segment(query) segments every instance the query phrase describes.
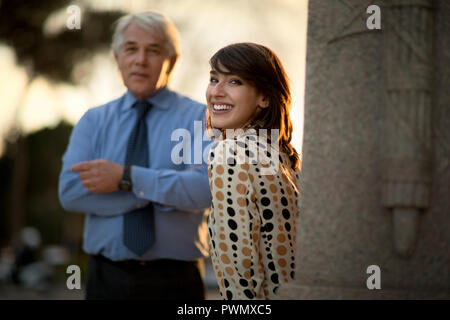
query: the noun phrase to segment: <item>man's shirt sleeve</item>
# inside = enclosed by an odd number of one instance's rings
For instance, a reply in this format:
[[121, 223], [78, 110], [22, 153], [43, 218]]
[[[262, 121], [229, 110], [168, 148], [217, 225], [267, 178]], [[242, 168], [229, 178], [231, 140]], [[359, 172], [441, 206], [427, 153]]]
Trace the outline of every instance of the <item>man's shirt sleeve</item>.
[[120, 215], [137, 207], [145, 205], [149, 202], [143, 199], [139, 199], [131, 192], [122, 192], [118, 191], [110, 193], [100, 194], [92, 194], [83, 186], [81, 180], [76, 172], [71, 172], [70, 168], [77, 163], [97, 159], [95, 148], [96, 130], [98, 127], [98, 121], [93, 110], [88, 110], [73, 129], [67, 149], [63, 157], [62, 169], [60, 174], [58, 191], [61, 205], [67, 210], [73, 212], [83, 212], [87, 214], [93, 214], [101, 216], [111, 216]]

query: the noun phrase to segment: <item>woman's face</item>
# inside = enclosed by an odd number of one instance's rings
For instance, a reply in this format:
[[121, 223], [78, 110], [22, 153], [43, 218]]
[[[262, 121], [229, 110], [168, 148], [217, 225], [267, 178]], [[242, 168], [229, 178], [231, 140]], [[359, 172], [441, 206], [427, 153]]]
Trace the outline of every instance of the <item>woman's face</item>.
[[[213, 69], [210, 73], [210, 81], [206, 91], [207, 106], [209, 111], [212, 127], [220, 129], [237, 129], [242, 128], [254, 119], [261, 109], [265, 104], [265, 100], [262, 94], [258, 93], [255, 87], [251, 85], [246, 81], [236, 75], [220, 73]], [[223, 71], [228, 72], [224, 67], [219, 65]]]

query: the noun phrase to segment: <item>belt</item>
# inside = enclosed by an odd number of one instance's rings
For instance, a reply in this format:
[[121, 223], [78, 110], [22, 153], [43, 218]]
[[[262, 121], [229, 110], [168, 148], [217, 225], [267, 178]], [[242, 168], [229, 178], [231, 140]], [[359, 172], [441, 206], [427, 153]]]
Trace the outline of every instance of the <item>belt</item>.
[[179, 268], [185, 266], [198, 266], [198, 260], [190, 261], [179, 260], [171, 259], [163, 259], [149, 260], [147, 261], [131, 259], [116, 261], [111, 260], [101, 255], [94, 255], [93, 257], [98, 260], [117, 266], [122, 267], [127, 267], [150, 268], [159, 268], [163, 269], [174, 268]]

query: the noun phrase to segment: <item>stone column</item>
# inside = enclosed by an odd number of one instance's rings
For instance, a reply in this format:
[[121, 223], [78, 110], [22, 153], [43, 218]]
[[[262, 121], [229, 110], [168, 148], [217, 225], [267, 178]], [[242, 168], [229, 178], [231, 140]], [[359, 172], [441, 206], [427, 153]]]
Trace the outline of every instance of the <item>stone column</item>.
[[[298, 299], [341, 299], [450, 298], [450, 210], [449, 189], [450, 101], [448, 67], [450, 63], [450, 2], [443, 0], [394, 0], [390, 1], [336, 0], [309, 0], [308, 37], [305, 98], [305, 116], [302, 169], [300, 191], [300, 213], [297, 228], [296, 282], [279, 290], [283, 298]], [[365, 24], [369, 15], [366, 10], [371, 4], [381, 7], [381, 30], [369, 30]], [[381, 289], [368, 289], [368, 266], [379, 265]]]

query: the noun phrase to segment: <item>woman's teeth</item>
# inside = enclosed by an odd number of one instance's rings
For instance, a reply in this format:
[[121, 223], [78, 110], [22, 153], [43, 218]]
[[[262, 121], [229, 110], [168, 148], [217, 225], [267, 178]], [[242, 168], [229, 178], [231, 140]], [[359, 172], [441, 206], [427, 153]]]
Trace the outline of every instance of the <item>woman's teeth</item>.
[[215, 110], [228, 110], [232, 109], [232, 106], [230, 105], [215, 105], [214, 103], [213, 108]]

